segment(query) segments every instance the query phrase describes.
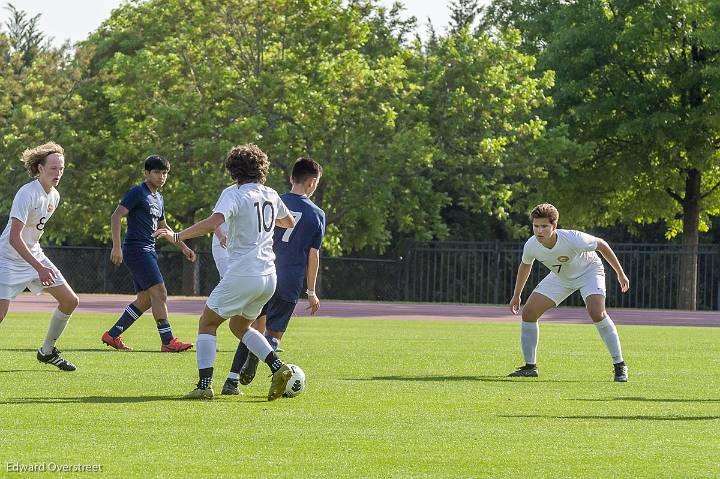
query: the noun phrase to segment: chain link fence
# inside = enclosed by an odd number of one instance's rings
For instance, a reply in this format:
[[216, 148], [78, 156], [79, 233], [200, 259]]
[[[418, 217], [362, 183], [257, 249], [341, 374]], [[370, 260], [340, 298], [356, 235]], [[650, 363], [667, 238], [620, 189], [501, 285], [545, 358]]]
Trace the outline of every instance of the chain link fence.
[[[382, 258], [322, 257], [317, 290], [323, 299], [501, 304], [507, 303], [512, 294], [523, 242], [428, 242], [411, 244], [402, 258], [394, 259]], [[631, 281], [631, 290], [626, 294], [621, 293], [614, 273], [606, 263], [608, 305], [616, 307], [672, 309], [677, 307], [681, 257], [689, 252], [677, 245], [614, 244], [613, 248]], [[115, 266], [110, 261], [110, 249], [97, 247], [45, 247], [46, 254], [58, 266], [74, 289], [81, 293], [134, 293], [131, 273], [123, 266]], [[170, 295], [192, 294], [208, 295], [220, 280], [210, 252], [199, 252], [197, 263], [191, 266], [177, 250], [160, 251], [157, 256]], [[715, 245], [701, 245], [698, 252], [698, 309], [718, 310], [720, 297], [720, 248]], [[525, 290], [524, 299], [547, 272], [536, 263]], [[583, 304], [579, 293], [574, 293], [565, 304], [578, 306]], [[187, 276], [190, 267], [191, 291], [183, 287], [183, 267]]]

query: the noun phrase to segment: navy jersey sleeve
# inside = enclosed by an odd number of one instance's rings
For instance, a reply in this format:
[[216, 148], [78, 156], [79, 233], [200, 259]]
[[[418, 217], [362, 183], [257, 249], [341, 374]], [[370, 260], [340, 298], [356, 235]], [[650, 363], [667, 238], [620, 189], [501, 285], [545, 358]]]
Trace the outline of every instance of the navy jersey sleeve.
[[161, 195], [160, 197], [160, 216], [158, 219], [158, 221], [165, 221], [164, 200], [164, 199]]
[[318, 215], [318, 222], [317, 227], [312, 239], [311, 247], [320, 250], [322, 245], [322, 241], [325, 231], [325, 216], [323, 212], [319, 210]]
[[138, 204], [142, 198], [142, 195], [140, 189], [136, 187], [134, 187], [129, 190], [125, 194], [120, 203], [120, 205], [130, 210], [134, 209]]

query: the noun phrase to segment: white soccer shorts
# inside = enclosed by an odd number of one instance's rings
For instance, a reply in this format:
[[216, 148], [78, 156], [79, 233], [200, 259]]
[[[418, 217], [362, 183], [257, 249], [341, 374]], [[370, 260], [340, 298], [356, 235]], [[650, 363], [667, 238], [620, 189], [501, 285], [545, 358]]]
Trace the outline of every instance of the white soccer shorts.
[[218, 245], [212, 244], [212, 253], [214, 261], [220, 277], [222, 279], [226, 272], [229, 264], [229, 255], [227, 249], [222, 247]]
[[241, 276], [228, 272], [213, 290], [207, 300], [207, 306], [224, 319], [228, 319], [234, 316], [239, 316], [253, 320], [258, 317], [263, 306], [267, 303], [274, 293], [276, 285], [276, 274], [260, 276]]
[[37, 271], [27, 262], [11, 261], [4, 260], [0, 261], [0, 300], [11, 300], [21, 293], [27, 288], [35, 295], [40, 295], [45, 288], [60, 286], [66, 284], [65, 278], [50, 260], [45, 257], [38, 259], [44, 266], [52, 268], [55, 272], [56, 277], [54, 283], [49, 286], [43, 286], [40, 281]]
[[564, 280], [558, 277], [555, 273], [551, 272], [537, 285], [534, 291], [548, 297], [558, 306], [575, 291], [580, 290], [583, 299], [585, 302], [588, 295], [599, 295], [606, 296], [605, 275], [603, 266], [599, 266], [591, 269], [579, 277], [573, 280]]

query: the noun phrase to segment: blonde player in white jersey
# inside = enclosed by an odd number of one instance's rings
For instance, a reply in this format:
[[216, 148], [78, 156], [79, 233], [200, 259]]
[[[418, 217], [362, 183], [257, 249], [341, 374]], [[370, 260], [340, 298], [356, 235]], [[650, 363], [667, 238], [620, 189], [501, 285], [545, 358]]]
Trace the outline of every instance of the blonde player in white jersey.
[[530, 215], [534, 235], [524, 245], [522, 259], [518, 272], [513, 296], [510, 303], [512, 314], [518, 314], [521, 303], [521, 294], [531, 272], [533, 263], [536, 259], [551, 271], [537, 286], [522, 309], [521, 347], [526, 364], [508, 376], [515, 377], [538, 377], [536, 357], [539, 334], [538, 320], [546, 310], [558, 305], [575, 291], [580, 290], [587, 310], [610, 354], [614, 365], [614, 381], [627, 382], [628, 370], [623, 359], [618, 334], [615, 326], [605, 309], [605, 272], [602, 262], [595, 251], [600, 252], [616, 273], [622, 292], [628, 292], [629, 281], [614, 252], [604, 240], [579, 231], [557, 229], [559, 214], [554, 205], [542, 204], [535, 207]]
[[73, 371], [77, 368], [61, 356], [55, 344], [69, 322], [70, 316], [79, 304], [79, 300], [60, 272], [44, 254], [39, 242], [48, 221], [59, 205], [60, 196], [56, 188], [64, 172], [64, 150], [60, 145], [51, 142], [23, 151], [22, 160], [29, 174], [34, 180], [20, 188], [13, 201], [7, 226], [0, 237], [0, 323], [5, 317], [9, 308], [10, 301], [27, 288], [34, 294], [40, 294], [44, 289], [57, 300], [59, 306], [53, 311], [45, 341], [35, 356], [41, 362], [53, 365], [64, 371]]
[[231, 331], [255, 354], [264, 360], [273, 373], [268, 399], [272, 401], [282, 396], [293, 372], [278, 357], [262, 334], [250, 327], [260, 313], [263, 306], [274, 294], [276, 279], [272, 238], [275, 225], [285, 228], [293, 228], [295, 221], [275, 190], [264, 185], [269, 168], [268, 156], [256, 145], [241, 145], [233, 148], [227, 155], [225, 166], [236, 184], [225, 189], [216, 204], [210, 217], [178, 233], [173, 233], [164, 229], [158, 230], [154, 235], [176, 242], [214, 232], [222, 223], [227, 223], [227, 247], [229, 262], [220, 282], [210, 294], [200, 320], [196, 345], [199, 379], [196, 389], [186, 395], [185, 399], [210, 399], [215, 395], [211, 385], [217, 343], [216, 336], [217, 328], [228, 318]]

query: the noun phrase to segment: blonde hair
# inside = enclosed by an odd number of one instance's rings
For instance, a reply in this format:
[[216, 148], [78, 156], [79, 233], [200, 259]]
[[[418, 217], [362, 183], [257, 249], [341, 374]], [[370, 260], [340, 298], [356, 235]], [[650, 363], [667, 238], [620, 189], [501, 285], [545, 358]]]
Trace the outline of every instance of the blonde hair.
[[26, 169], [31, 177], [35, 177], [39, 175], [38, 165], [45, 165], [47, 157], [52, 154], [64, 155], [64, 148], [55, 142], [49, 142], [31, 149], [27, 149], [23, 152], [21, 160], [23, 162]]
[[559, 213], [557, 209], [551, 204], [545, 203], [536, 206], [530, 214], [530, 221], [540, 218], [544, 218], [549, 220], [551, 224], [556, 225], [559, 219]]

